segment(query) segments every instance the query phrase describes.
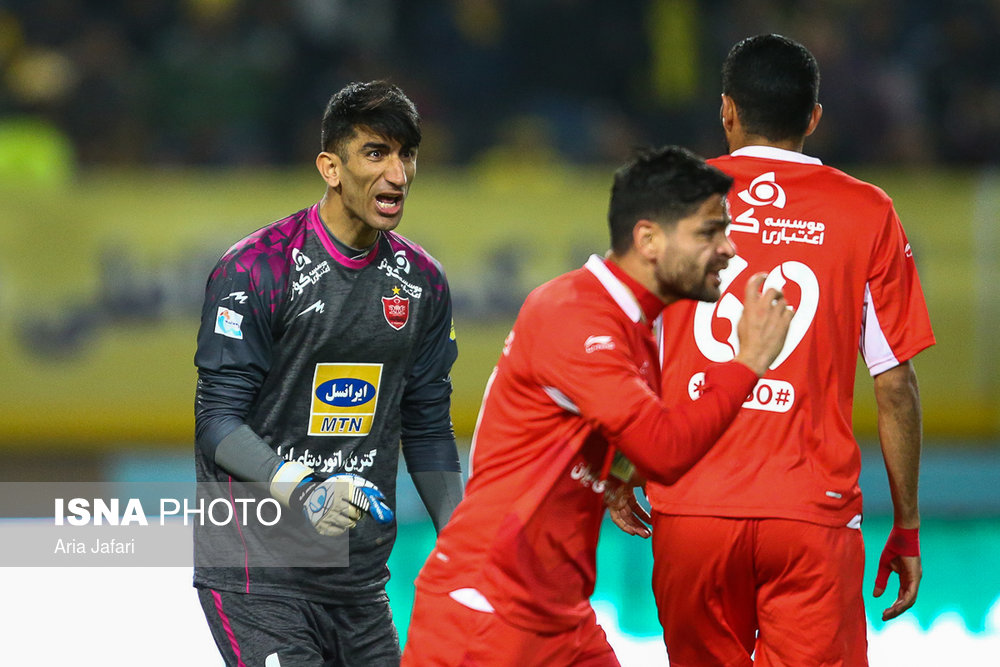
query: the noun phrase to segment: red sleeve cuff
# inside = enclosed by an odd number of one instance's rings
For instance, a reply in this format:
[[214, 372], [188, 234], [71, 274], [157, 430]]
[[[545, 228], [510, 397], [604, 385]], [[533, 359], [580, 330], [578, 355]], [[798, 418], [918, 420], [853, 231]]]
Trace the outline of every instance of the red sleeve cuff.
[[714, 363], [709, 365], [706, 370], [706, 380], [712, 379], [712, 383], [723, 387], [736, 389], [741, 387], [745, 388], [741, 396], [748, 396], [759, 379], [756, 373], [746, 365], [739, 361], [734, 360], [723, 363]]

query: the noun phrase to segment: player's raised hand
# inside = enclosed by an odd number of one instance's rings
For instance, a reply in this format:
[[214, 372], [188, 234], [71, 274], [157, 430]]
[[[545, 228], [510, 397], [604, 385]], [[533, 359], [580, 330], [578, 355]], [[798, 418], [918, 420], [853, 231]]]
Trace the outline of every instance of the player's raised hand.
[[767, 274], [759, 273], [751, 277], [747, 284], [744, 301], [744, 309], [737, 326], [740, 350], [735, 358], [755, 371], [759, 376], [763, 376], [772, 362], [776, 359], [783, 346], [794, 311], [786, 302], [783, 293], [771, 287], [762, 293], [761, 290]]

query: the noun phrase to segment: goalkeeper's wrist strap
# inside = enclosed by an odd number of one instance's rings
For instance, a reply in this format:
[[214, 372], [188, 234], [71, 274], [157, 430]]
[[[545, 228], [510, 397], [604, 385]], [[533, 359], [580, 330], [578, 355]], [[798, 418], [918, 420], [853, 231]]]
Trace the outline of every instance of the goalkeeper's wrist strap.
[[285, 507], [290, 507], [294, 504], [301, 505], [307, 492], [306, 487], [311, 491], [312, 482], [319, 482], [315, 479], [314, 470], [296, 461], [285, 461], [278, 468], [271, 479], [269, 488], [272, 496], [279, 500]]
[[919, 539], [919, 528], [907, 529], [893, 526], [886, 544], [894, 549], [897, 554], [904, 556], [920, 556]]

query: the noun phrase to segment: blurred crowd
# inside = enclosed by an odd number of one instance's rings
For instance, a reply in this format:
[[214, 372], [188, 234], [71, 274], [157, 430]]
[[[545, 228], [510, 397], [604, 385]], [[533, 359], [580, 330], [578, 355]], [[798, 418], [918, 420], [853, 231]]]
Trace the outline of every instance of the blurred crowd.
[[680, 142], [706, 155], [724, 150], [718, 123], [719, 67], [730, 46], [744, 36], [775, 31], [803, 42], [820, 60], [824, 122], [808, 150], [830, 163], [986, 165], [1000, 160], [1000, 0], [829, 0], [546, 0], [3, 0], [0, 9], [0, 126], [30, 117], [63, 135], [80, 165], [286, 165], [311, 161], [318, 149], [319, 119], [328, 96], [350, 80], [386, 78], [402, 86], [417, 104], [425, 121], [424, 157], [442, 164], [464, 164], [493, 157], [616, 163], [636, 145]]

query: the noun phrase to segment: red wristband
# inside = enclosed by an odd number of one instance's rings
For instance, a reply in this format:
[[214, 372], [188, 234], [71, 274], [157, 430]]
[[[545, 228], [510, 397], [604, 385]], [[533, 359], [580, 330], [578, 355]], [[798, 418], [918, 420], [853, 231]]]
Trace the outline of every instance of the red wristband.
[[886, 546], [892, 548], [898, 555], [911, 557], [920, 555], [919, 540], [919, 528], [907, 529], [894, 526], [889, 535]]

